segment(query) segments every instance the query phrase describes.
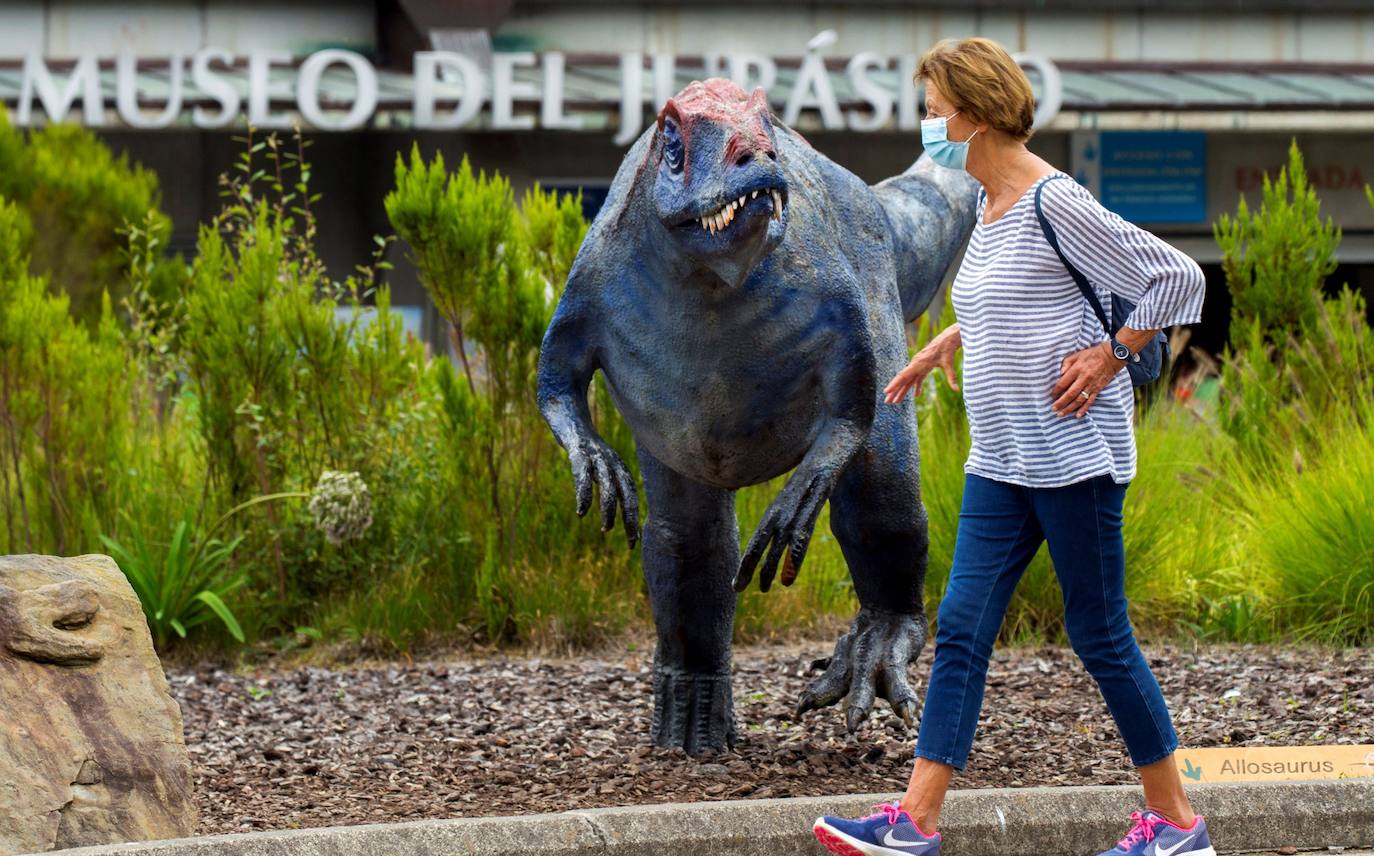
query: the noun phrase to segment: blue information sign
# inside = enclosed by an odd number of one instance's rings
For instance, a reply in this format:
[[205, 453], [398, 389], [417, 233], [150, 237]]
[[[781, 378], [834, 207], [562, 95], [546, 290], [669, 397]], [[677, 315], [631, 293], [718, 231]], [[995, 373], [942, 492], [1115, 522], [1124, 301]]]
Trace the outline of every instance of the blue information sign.
[[[1099, 199], [1104, 206], [1131, 222], [1157, 224], [1197, 224], [1206, 222], [1206, 134], [1202, 132], [1154, 131], [1104, 131], [1097, 135], [1099, 144]], [[1079, 156], [1090, 155], [1091, 151], [1083, 151]]]

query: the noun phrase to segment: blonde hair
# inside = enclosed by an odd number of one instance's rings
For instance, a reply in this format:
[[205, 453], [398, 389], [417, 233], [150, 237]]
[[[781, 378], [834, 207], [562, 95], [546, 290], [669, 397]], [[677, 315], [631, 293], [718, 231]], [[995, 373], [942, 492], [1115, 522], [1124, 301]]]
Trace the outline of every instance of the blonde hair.
[[1031, 137], [1034, 111], [1034, 95], [1028, 78], [1020, 67], [1000, 44], [983, 36], [960, 39], [942, 39], [919, 59], [912, 83], [923, 79], [934, 85], [955, 108], [966, 113], [978, 123], [985, 123], [1023, 142]]

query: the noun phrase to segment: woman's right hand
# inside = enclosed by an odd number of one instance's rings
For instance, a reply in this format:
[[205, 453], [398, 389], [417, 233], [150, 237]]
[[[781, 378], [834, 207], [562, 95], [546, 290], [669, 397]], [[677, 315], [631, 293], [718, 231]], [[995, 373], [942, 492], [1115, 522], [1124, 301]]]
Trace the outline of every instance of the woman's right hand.
[[954, 360], [955, 353], [961, 345], [958, 325], [954, 324], [940, 333], [910, 360], [907, 366], [897, 373], [884, 389], [886, 403], [893, 404], [901, 402], [913, 388], [918, 395], [924, 379], [937, 367], [943, 371], [951, 389], [958, 390]]

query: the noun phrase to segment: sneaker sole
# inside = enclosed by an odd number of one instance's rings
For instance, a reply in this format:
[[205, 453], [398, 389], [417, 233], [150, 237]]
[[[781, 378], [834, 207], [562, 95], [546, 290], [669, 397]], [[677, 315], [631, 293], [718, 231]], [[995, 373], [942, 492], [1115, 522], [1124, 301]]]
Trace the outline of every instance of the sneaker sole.
[[[837, 856], [912, 856], [916, 851], [902, 851], [860, 841], [828, 826], [818, 819], [813, 826], [813, 832], [821, 845]], [[923, 856], [931, 851], [927, 848], [918, 852]], [[938, 855], [938, 850], [934, 852]]]

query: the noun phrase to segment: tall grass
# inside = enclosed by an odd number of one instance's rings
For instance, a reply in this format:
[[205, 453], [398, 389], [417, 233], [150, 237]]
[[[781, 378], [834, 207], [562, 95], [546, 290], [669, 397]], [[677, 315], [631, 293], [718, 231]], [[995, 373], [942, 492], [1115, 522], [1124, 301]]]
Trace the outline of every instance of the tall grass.
[[1308, 459], [1271, 469], [1235, 463], [1230, 493], [1239, 512], [1235, 520], [1240, 556], [1262, 609], [1263, 636], [1289, 635], [1299, 639], [1334, 644], [1367, 644], [1374, 641], [1374, 435], [1369, 428], [1374, 404], [1367, 400], [1354, 403], [1350, 414], [1332, 421], [1320, 449], [1307, 449]]

